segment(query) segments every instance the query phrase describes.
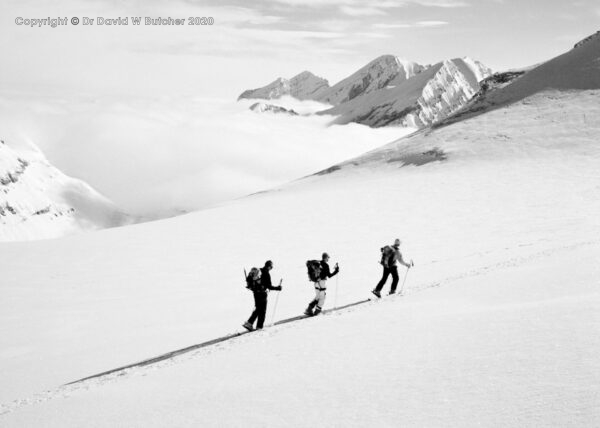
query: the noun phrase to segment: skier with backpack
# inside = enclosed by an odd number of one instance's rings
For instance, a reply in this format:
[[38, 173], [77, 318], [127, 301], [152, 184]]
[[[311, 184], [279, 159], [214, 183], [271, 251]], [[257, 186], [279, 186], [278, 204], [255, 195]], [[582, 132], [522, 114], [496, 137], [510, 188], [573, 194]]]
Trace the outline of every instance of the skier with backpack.
[[373, 294], [379, 298], [381, 297], [381, 291], [390, 274], [392, 275], [392, 282], [389, 294], [395, 294], [398, 282], [399, 282], [398, 271], [398, 264], [401, 264], [405, 266], [409, 269], [414, 266], [413, 262], [407, 263], [405, 262], [399, 249], [401, 243], [400, 239], [396, 239], [392, 246], [386, 246], [380, 249], [382, 254], [380, 263], [383, 267], [383, 274], [381, 279], [377, 285], [372, 291]]
[[315, 297], [309, 304], [304, 314], [308, 316], [318, 315], [322, 310], [326, 296], [326, 284], [327, 280], [339, 273], [339, 267], [337, 263], [333, 272], [331, 272], [328, 262], [330, 257], [327, 253], [323, 253], [321, 261], [314, 260], [310, 260], [306, 262], [310, 281], [314, 283], [315, 291]]
[[268, 290], [282, 291], [281, 282], [279, 286], [273, 286], [272, 284], [270, 272], [273, 268], [273, 262], [268, 260], [260, 271], [256, 268], [252, 268], [246, 278], [247, 287], [253, 292], [255, 304], [255, 308], [250, 317], [243, 325], [249, 332], [254, 330], [253, 326], [255, 321], [257, 322], [256, 329], [262, 329], [264, 322], [267, 308], [268, 294]]

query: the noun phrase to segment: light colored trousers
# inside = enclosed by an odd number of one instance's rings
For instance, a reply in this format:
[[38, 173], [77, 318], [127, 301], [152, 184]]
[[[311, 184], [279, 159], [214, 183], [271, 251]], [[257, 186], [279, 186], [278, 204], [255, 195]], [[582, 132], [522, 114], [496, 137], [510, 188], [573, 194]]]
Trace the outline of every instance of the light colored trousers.
[[315, 287], [315, 296], [314, 301], [319, 308], [323, 308], [325, 302], [326, 294], [326, 281], [327, 280], [324, 279], [317, 281]]

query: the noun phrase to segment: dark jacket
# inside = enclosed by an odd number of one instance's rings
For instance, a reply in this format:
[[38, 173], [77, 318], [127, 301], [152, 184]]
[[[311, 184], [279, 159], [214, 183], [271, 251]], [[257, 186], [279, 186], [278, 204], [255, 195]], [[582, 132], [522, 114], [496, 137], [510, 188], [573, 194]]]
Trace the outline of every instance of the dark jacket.
[[339, 270], [336, 268], [333, 273], [330, 270], [328, 263], [323, 260], [321, 260], [321, 267], [320, 278], [321, 280], [333, 277], [337, 274]]
[[261, 275], [260, 282], [255, 286], [254, 291], [261, 292], [266, 292], [267, 289], [272, 290], [277, 290], [281, 289], [277, 286], [278, 287], [273, 287], [269, 269], [264, 267], [259, 270], [261, 270]]

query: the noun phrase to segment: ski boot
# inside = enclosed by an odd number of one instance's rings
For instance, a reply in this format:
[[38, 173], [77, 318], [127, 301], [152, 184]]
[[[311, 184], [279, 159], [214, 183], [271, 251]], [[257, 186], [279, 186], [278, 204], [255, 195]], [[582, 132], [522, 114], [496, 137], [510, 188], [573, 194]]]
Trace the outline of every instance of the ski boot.
[[242, 326], [250, 332], [254, 331], [253, 325], [248, 322], [245, 322]]
[[377, 289], [373, 289], [372, 292], [377, 298], [381, 298], [381, 294], [380, 293]]

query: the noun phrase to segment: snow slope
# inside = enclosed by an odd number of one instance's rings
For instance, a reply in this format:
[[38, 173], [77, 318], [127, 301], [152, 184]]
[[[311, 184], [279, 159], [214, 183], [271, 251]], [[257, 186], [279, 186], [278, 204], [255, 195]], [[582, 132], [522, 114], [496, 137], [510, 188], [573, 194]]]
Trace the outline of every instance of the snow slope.
[[337, 116], [334, 123], [344, 123], [355, 122], [375, 127], [397, 125], [421, 128], [445, 118], [465, 105], [480, 90], [479, 81], [490, 75], [490, 70], [474, 60], [468, 58], [448, 60], [432, 66], [413, 77], [401, 82], [397, 85], [383, 88], [321, 112], [321, 114], [328, 114]]
[[246, 336], [212, 350], [204, 350], [153, 366], [131, 370], [124, 374], [61, 389], [61, 395], [8, 415], [3, 422], [8, 426], [83, 426], [96, 427], [119, 426], [217, 426], [221, 427], [308, 426], [546, 426], [569, 427], [596, 426], [600, 418], [598, 406], [600, 373], [596, 353], [600, 346], [598, 334], [600, 299], [597, 289], [597, 272], [556, 270], [552, 266], [565, 263], [594, 265], [593, 252], [583, 246], [462, 280], [447, 287], [431, 289], [379, 304]]
[[469, 117], [522, 100], [539, 92], [552, 89], [563, 90], [578, 90], [595, 89], [600, 87], [600, 31], [575, 45], [573, 49], [559, 56], [528, 70], [523, 76], [516, 79], [509, 84], [474, 98], [472, 102], [454, 116], [449, 118], [445, 123], [449, 123]]
[[314, 75], [310, 71], [305, 71], [289, 79], [279, 78], [265, 87], [244, 91], [238, 98], [238, 100], [246, 98], [249, 99], [276, 99], [286, 95], [292, 96], [300, 100], [315, 100], [319, 98], [320, 94], [329, 87], [327, 80]]
[[[600, 128], [600, 90], [543, 93], [475, 118], [398, 141], [345, 164], [333, 173], [317, 175], [213, 209], [166, 220], [50, 241], [0, 244], [4, 278], [0, 285], [0, 425], [5, 426], [303, 426], [317, 424], [328, 426], [592, 426], [598, 425], [600, 298], [598, 289], [600, 246], [600, 146], [596, 143]], [[396, 237], [403, 238], [403, 252], [417, 264], [407, 279], [407, 295], [333, 315], [279, 327], [159, 364], [66, 388], [59, 384], [238, 330], [253, 306], [242, 280], [242, 269], [274, 259], [273, 279], [284, 278], [276, 319], [300, 313], [312, 297], [303, 262], [327, 250], [341, 266], [339, 281], [331, 280], [327, 306], [364, 299], [379, 278], [378, 249]]]
[[0, 144], [0, 241], [52, 238], [86, 230], [92, 230], [123, 225], [131, 222], [130, 218], [122, 212], [111, 202], [82, 181], [68, 177], [48, 163], [40, 151], [32, 145], [12, 147], [3, 141]]

